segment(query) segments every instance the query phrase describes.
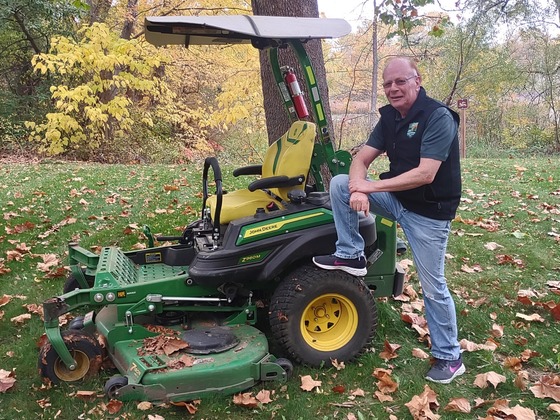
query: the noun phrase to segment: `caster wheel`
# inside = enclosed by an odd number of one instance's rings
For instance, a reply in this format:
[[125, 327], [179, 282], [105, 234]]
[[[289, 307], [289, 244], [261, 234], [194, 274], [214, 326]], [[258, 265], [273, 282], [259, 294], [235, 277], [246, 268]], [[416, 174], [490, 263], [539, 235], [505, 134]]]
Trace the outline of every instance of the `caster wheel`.
[[291, 378], [294, 368], [292, 363], [290, 360], [283, 358], [277, 358], [276, 363], [286, 372], [287, 378], [287, 379]]
[[39, 353], [38, 364], [40, 375], [45, 379], [49, 380], [53, 383], [66, 382], [75, 382], [97, 374], [101, 367], [103, 356], [103, 350], [95, 338], [85, 332], [78, 330], [66, 330], [61, 333], [64, 342], [76, 362], [75, 369], [69, 369], [52, 346], [50, 342], [46, 342], [41, 348]]
[[104, 386], [104, 391], [106, 396], [110, 399], [119, 399], [119, 390], [128, 384], [128, 378], [123, 376], [114, 376], [107, 381]]
[[84, 321], [85, 317], [83, 316], [79, 316], [77, 317], [76, 317], [69, 322], [68, 327], [69, 330], [79, 330], [83, 329], [84, 325]]

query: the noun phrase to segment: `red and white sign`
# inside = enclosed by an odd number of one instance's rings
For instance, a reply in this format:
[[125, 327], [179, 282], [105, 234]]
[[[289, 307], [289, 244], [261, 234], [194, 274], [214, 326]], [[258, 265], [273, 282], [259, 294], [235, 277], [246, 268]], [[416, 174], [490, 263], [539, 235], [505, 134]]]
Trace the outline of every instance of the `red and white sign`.
[[458, 109], [467, 109], [468, 107], [468, 100], [466, 99], [459, 99], [457, 102]]

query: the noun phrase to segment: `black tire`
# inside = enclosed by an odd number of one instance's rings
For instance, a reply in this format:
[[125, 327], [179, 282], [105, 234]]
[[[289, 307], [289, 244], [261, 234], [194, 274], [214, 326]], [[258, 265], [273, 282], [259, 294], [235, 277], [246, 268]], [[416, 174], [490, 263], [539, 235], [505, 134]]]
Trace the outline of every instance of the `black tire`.
[[41, 377], [53, 383], [66, 382], [76, 382], [92, 376], [98, 373], [102, 364], [103, 356], [103, 350], [95, 338], [85, 332], [77, 330], [67, 330], [61, 332], [63, 340], [77, 364], [76, 369], [72, 370], [68, 369], [52, 346], [50, 342], [46, 342], [40, 349], [38, 360], [38, 366]]
[[306, 365], [317, 367], [326, 363], [330, 364], [331, 359], [348, 362], [353, 360], [364, 352], [374, 335], [377, 327], [377, 309], [372, 293], [363, 281], [342, 271], [329, 271], [306, 265], [295, 270], [279, 284], [271, 300], [269, 316], [272, 335], [275, 340], [287, 353], [291, 359]]
[[[75, 277], [74, 274], [70, 273], [67, 277], [67, 278], [63, 287], [63, 293], [65, 294], [72, 291], [76, 289], [81, 289], [82, 287], [78, 281]], [[86, 280], [86, 281], [90, 288], [93, 287], [95, 279], [93, 276], [85, 275], [85, 270], [81, 270], [84, 272], [84, 276]]]
[[105, 383], [104, 388], [104, 392], [108, 399], [119, 399], [119, 390], [128, 384], [128, 378], [124, 376], [113, 376]]

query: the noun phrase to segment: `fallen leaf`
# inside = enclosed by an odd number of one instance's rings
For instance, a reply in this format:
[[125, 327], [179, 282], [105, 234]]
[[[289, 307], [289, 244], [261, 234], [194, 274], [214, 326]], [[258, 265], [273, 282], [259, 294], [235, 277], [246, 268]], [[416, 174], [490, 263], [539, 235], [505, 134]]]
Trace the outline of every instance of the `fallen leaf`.
[[476, 386], [483, 389], [487, 387], [489, 383], [493, 385], [495, 389], [499, 383], [506, 383], [506, 377], [495, 372], [491, 371], [489, 372], [476, 375], [475, 380], [473, 383]]
[[471, 267], [466, 264], [463, 264], [461, 268], [461, 271], [465, 272], [470, 274], [483, 271], [482, 267], [478, 264], [475, 264], [475, 265]]
[[398, 357], [396, 353], [397, 350], [401, 348], [401, 345], [388, 343], [388, 340], [385, 340], [384, 345], [384, 350], [379, 353], [379, 356], [385, 360], [386, 361]]
[[398, 388], [398, 383], [393, 380], [391, 376], [391, 370], [380, 368], [376, 368], [373, 373], [372, 376], [378, 379], [377, 386], [381, 393], [387, 394], [395, 392]]
[[189, 413], [189, 414], [194, 415], [198, 410], [198, 405], [200, 404], [201, 400], [194, 400], [189, 402], [187, 401], [175, 402], [171, 402], [172, 405], [181, 407], [185, 407]]
[[75, 397], [84, 401], [91, 401], [95, 399], [96, 397], [96, 392], [94, 391], [77, 391], [75, 395]]
[[427, 359], [430, 357], [426, 352], [421, 349], [417, 348], [413, 348], [412, 353], [413, 357], [415, 357], [421, 359]]
[[527, 321], [533, 321], [544, 322], [545, 320], [539, 314], [535, 313], [531, 315], [527, 315], [520, 313], [516, 313], [516, 317], [519, 318], [523, 319]]
[[9, 295], [4, 294], [1, 298], [0, 296], [0, 307], [4, 306], [10, 302], [12, 297], [13, 296]]
[[49, 272], [52, 266], [58, 265], [61, 262], [55, 254], [43, 254], [39, 256], [41, 256], [43, 260], [43, 262], [37, 264], [37, 268], [41, 271], [45, 272]]
[[427, 385], [425, 385], [424, 390], [421, 394], [413, 396], [412, 400], [405, 404], [414, 419], [418, 419], [435, 420], [441, 417], [433, 411], [438, 411], [439, 405], [437, 401], [437, 396], [433, 390]]
[[556, 375], [547, 375], [540, 378], [536, 385], [529, 388], [535, 397], [540, 398], [553, 398], [556, 402], [560, 402], [560, 376]]
[[10, 371], [7, 371], [3, 369], [0, 369], [0, 393], [4, 393], [8, 390], [13, 387], [16, 381], [15, 375], [15, 371], [14, 370]]
[[365, 391], [359, 388], [356, 389], [351, 391], [350, 394], [351, 396], [360, 397], [365, 397]]
[[380, 391], [375, 391], [374, 394], [379, 400], [381, 402], [391, 402], [394, 400], [392, 396], [390, 395], [385, 394]]
[[548, 407], [549, 410], [554, 411], [560, 414], [560, 404], [552, 403], [554, 404], [550, 404]]
[[181, 339], [177, 337], [160, 334], [160, 335], [153, 337], [148, 337], [143, 340], [143, 346], [140, 353], [149, 354], [165, 354], [168, 356], [182, 349], [189, 347], [188, 343]]
[[470, 341], [466, 339], [462, 339], [459, 343], [460, 344], [460, 348], [464, 350], [465, 351], [470, 352], [484, 350], [495, 351], [497, 347], [497, 344], [491, 341], [488, 341], [484, 344], [478, 344]]
[[28, 314], [23, 314], [11, 318], [10, 321], [16, 324], [22, 324], [27, 320], [31, 319], [31, 314], [27, 313]]
[[37, 404], [42, 408], [44, 409], [49, 407], [52, 405], [49, 400], [49, 398], [44, 398], [42, 399], [36, 400]]
[[114, 414], [118, 413], [121, 409], [123, 405], [123, 402], [119, 400], [111, 399], [107, 404], [107, 410], [109, 414]]
[[333, 365], [336, 369], [337, 371], [345, 369], [345, 365], [343, 361], [339, 362], [338, 363], [337, 359], [331, 359], [332, 366]]
[[257, 408], [259, 404], [258, 400], [253, 396], [251, 392], [249, 392], [245, 393], [235, 394], [233, 397], [233, 403], [238, 406], [249, 408]]
[[334, 393], [338, 393], [341, 394], [345, 392], [345, 387], [342, 385], [337, 385], [332, 388], [332, 390]]
[[465, 398], [452, 398], [449, 403], [445, 406], [444, 411], [455, 412], [466, 413], [470, 413], [471, 411], [471, 405], [469, 401]]
[[273, 401], [270, 396], [271, 396], [271, 391], [262, 389], [264, 390], [259, 391], [255, 397], [259, 402], [263, 404], [267, 404]]
[[493, 416], [492, 418], [522, 419], [525, 420], [535, 420], [536, 418], [535, 413], [530, 409], [517, 405], [514, 407], [509, 407], [509, 400], [497, 400], [492, 407], [488, 408], [487, 415]]
[[314, 388], [319, 387], [322, 385], [322, 381], [317, 381], [313, 379], [310, 375], [306, 375], [302, 377], [301, 378], [301, 384], [300, 388], [305, 391], [312, 391]]
[[496, 255], [496, 259], [498, 260], [498, 264], [501, 265], [510, 264], [518, 267], [519, 268], [524, 268], [524, 264], [522, 260], [518, 258], [514, 258], [508, 255], [507, 255], [499, 254], [501, 255]]
[[523, 370], [518, 372], [514, 381], [514, 386], [519, 389], [523, 391], [525, 391], [527, 388], [528, 376], [528, 372]]
[[139, 410], [144, 411], [152, 409], [153, 405], [151, 402], [147, 401], [143, 401], [139, 403], [138, 403], [136, 408]]
[[4, 260], [0, 259], [0, 275], [3, 275], [11, 272], [11, 269], [5, 266], [3, 261]]
[[13, 261], [21, 262], [23, 259], [23, 254], [20, 252], [16, 250], [8, 250], [6, 253], [6, 257], [8, 262]]
[[521, 354], [521, 360], [525, 362], [529, 360], [534, 357], [539, 357], [540, 355], [541, 354], [537, 352], [530, 349], [525, 349]]
[[513, 371], [518, 371], [522, 369], [522, 362], [520, 358], [516, 357], [507, 357], [504, 361], [504, 367], [509, 369]]
[[492, 328], [491, 333], [493, 337], [500, 338], [503, 336], [504, 332], [504, 327], [494, 323], [492, 326]]

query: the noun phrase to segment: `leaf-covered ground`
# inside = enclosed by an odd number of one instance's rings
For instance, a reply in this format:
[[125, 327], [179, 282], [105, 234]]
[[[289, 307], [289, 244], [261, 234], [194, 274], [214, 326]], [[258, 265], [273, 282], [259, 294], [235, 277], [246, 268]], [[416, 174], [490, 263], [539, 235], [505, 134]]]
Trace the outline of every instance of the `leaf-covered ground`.
[[[543, 419], [558, 417], [560, 400], [560, 170], [555, 159], [464, 160], [463, 165], [463, 198], [448, 247], [447, 277], [456, 302], [459, 319], [459, 331], [467, 372], [450, 385], [435, 385], [422, 379], [429, 365], [429, 333], [425, 325], [420, 290], [410, 255], [404, 255], [400, 264], [407, 268], [407, 292], [397, 299], [378, 301], [379, 319], [378, 332], [370, 350], [355, 363], [347, 364], [334, 360], [321, 370], [296, 366], [293, 378], [286, 384], [265, 383], [236, 396], [218, 396], [177, 406], [107, 401], [102, 396], [103, 383], [115, 372], [104, 370], [100, 376], [79, 384], [49, 387], [42, 384], [37, 373], [37, 342], [43, 332], [40, 305], [44, 299], [60, 293], [66, 274], [66, 243], [76, 241], [95, 252], [101, 245], [114, 244], [128, 249], [147, 245], [141, 230], [146, 223], [154, 233], [175, 234], [200, 211], [201, 171], [200, 166], [109, 166], [82, 164], [3, 164], [0, 168], [0, 419], [149, 418], [265, 418], [292, 419], [415, 418], [470, 419], [474, 418]], [[234, 189], [241, 184], [226, 176], [225, 189]]]

